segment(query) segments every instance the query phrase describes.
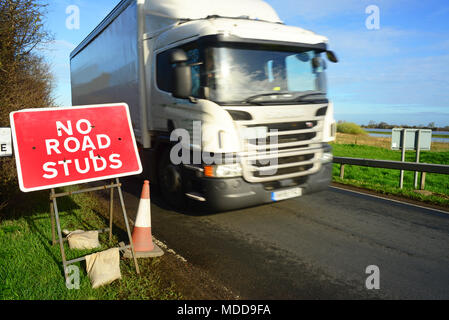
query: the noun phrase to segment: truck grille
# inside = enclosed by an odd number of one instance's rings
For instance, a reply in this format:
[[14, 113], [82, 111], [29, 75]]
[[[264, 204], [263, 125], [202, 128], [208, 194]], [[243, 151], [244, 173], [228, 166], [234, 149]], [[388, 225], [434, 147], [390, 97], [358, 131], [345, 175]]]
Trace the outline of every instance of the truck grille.
[[279, 165], [283, 165], [293, 163], [299, 163], [311, 160], [314, 158], [314, 154], [310, 154], [306, 155], [303, 155], [287, 157], [279, 158], [276, 159], [274, 158], [263, 160], [256, 160], [254, 164], [253, 165], [257, 167], [263, 168], [264, 167], [268, 167], [270, 163], [277, 161], [278, 166]]
[[[313, 164], [309, 164], [311, 165], [298, 166], [279, 169], [276, 170], [276, 174], [281, 176], [290, 174], [294, 174], [300, 172], [302, 173], [311, 170], [314, 166]], [[254, 173], [254, 177], [259, 178], [267, 177], [260, 171], [255, 171]]]
[[[303, 134], [285, 135], [278, 136], [278, 142], [279, 144], [292, 143], [300, 141], [304, 141], [311, 140], [316, 137], [316, 133], [301, 133]], [[271, 141], [267, 140], [249, 140], [250, 144], [259, 146], [262, 145], [264, 146]]]
[[[304, 121], [300, 122], [282, 123], [276, 123], [264, 125], [264, 126], [268, 127], [268, 130], [271, 131], [277, 130], [278, 131], [289, 131], [302, 130], [309, 129], [311, 128], [310, 124], [313, 126], [311, 127], [315, 127], [319, 124], [318, 123], [317, 121]], [[248, 128], [260, 126], [258, 125], [250, 125]]]
[[267, 182], [300, 177], [304, 177], [319, 171], [321, 165], [319, 159], [323, 151], [321, 143], [322, 122], [320, 118], [309, 121], [305, 121], [286, 123], [259, 124], [246, 126], [246, 128], [254, 128], [263, 126], [268, 128], [268, 135], [267, 139], [244, 139], [244, 146], [246, 151], [243, 160], [244, 175], [246, 180], [253, 183], [260, 182]]

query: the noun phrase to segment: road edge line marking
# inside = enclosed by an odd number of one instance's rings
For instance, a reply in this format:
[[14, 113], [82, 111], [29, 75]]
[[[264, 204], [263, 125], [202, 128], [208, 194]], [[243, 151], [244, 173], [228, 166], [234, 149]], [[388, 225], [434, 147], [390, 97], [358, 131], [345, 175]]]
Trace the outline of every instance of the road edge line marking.
[[168, 248], [168, 246], [163, 242], [157, 239], [153, 236], [153, 241], [160, 247], [164, 249], [169, 253], [173, 255], [179, 260], [185, 263], [189, 262], [182, 256], [177, 253], [172, 249]]

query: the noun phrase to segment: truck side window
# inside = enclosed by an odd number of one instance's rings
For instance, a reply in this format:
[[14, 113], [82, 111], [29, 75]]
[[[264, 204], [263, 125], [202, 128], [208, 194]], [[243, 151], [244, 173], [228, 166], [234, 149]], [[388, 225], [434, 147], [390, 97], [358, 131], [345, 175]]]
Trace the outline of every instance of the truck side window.
[[[173, 65], [170, 64], [170, 50], [161, 53], [157, 55], [157, 68], [156, 72], [157, 76], [157, 85], [159, 89], [168, 92], [172, 92], [172, 83], [171, 81], [173, 73]], [[192, 91], [191, 95], [194, 97], [199, 97], [200, 87], [200, 78], [201, 66], [192, 66]], [[200, 61], [199, 54], [199, 49], [195, 48], [196, 49], [187, 50], [186, 52], [189, 58], [188, 64], [198, 63]]]
[[[192, 96], [195, 97], [199, 97], [200, 83], [200, 74], [201, 70], [200, 65], [196, 65], [198, 66], [192, 66]], [[192, 64], [200, 62], [199, 53], [199, 49], [196, 48], [188, 51], [187, 50], [187, 54], [189, 58], [188, 64]]]
[[169, 50], [162, 53], [158, 54], [157, 59], [157, 68], [156, 72], [157, 76], [157, 85], [159, 89], [168, 92], [172, 92], [172, 82], [171, 84], [173, 66], [170, 63], [170, 52]]

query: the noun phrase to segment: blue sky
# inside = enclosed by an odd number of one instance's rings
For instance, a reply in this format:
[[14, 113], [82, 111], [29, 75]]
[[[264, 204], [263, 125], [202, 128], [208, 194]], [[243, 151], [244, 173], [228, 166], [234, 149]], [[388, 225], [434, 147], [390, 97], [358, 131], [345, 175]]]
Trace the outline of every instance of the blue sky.
[[[303, 27], [328, 37], [330, 42], [330, 48], [336, 52], [340, 60], [340, 64], [330, 64], [328, 69], [330, 97], [335, 103], [335, 119], [367, 124], [371, 119], [377, 122], [384, 121], [395, 124], [424, 125], [433, 122], [440, 126], [449, 126], [449, 0], [430, 0], [426, 1], [410, 0], [314, 0], [265, 0], [275, 9], [286, 24]], [[112, 9], [120, 0], [52, 0], [48, 8], [47, 28], [54, 33], [55, 41], [46, 49], [41, 52], [50, 64], [56, 81], [55, 96], [57, 103], [64, 106], [71, 105], [69, 54]], [[80, 8], [80, 30], [70, 30], [66, 28], [66, 8], [72, 4]], [[376, 5], [380, 10], [380, 30], [368, 30], [365, 23], [369, 16], [365, 11], [369, 5]]]

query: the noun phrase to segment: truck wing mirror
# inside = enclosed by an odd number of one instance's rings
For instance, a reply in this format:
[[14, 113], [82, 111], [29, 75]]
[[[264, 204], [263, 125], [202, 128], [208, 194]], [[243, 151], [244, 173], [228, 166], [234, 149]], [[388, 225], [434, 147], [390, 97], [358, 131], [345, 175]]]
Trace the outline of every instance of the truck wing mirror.
[[322, 58], [318, 57], [316, 57], [312, 59], [312, 63], [313, 69], [317, 69], [322, 66], [324, 67], [323, 62], [324, 62]]
[[326, 52], [328, 60], [334, 63], [338, 63], [338, 61], [339, 61], [337, 57], [333, 51], [328, 51]]
[[187, 65], [188, 57], [185, 51], [180, 49], [176, 49], [171, 52], [170, 59], [171, 64], [175, 65], [173, 71], [172, 82], [173, 86], [172, 95], [176, 98], [185, 99], [189, 99], [191, 95], [192, 89], [192, 81], [191, 66]]

